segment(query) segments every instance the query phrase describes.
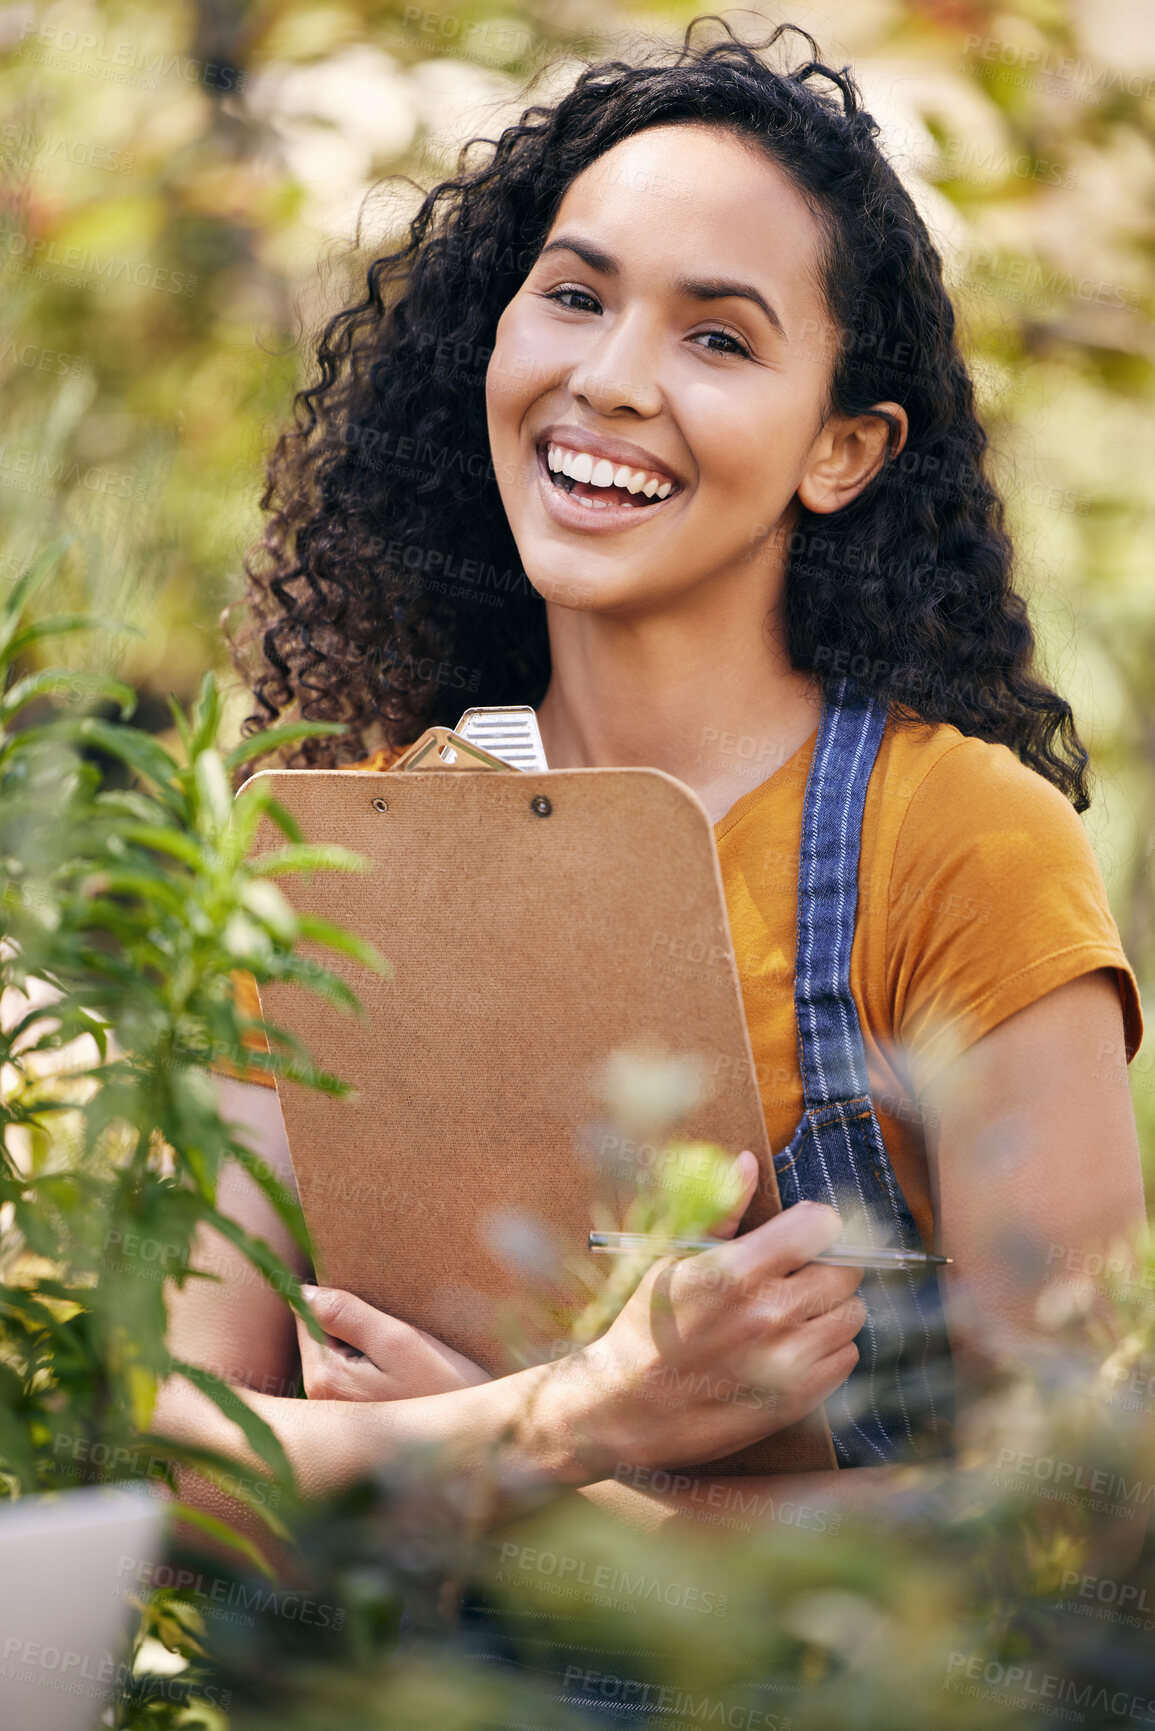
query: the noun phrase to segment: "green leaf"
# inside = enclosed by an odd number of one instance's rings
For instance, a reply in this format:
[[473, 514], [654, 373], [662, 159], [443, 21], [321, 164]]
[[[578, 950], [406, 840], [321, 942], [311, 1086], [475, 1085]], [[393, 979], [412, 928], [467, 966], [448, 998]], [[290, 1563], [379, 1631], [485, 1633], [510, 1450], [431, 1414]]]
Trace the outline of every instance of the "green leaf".
[[339, 845], [292, 844], [254, 857], [247, 864], [255, 876], [268, 877], [318, 870], [329, 870], [350, 873], [366, 873], [374, 869], [374, 862], [366, 857]]
[[276, 1584], [278, 1578], [276, 1572], [252, 1540], [229, 1523], [192, 1505], [177, 1500], [171, 1507], [171, 1520], [194, 1526], [219, 1543], [237, 1552], [268, 1579]]
[[170, 695], [168, 699], [168, 706], [186, 755], [186, 759], [191, 762], [195, 754], [191, 729], [184, 709], [174, 696]]
[[117, 758], [155, 785], [166, 804], [183, 806], [183, 800], [178, 801], [173, 785], [178, 769], [176, 762], [157, 741], [137, 729], [106, 722], [97, 718], [88, 717], [80, 720], [69, 730], [77, 740]]
[[225, 766], [231, 772], [253, 760], [309, 738], [330, 737], [348, 732], [347, 724], [300, 721], [281, 725], [243, 739], [225, 758]]
[[[160, 870], [110, 870], [106, 868], [98, 871], [96, 886], [102, 894], [136, 896], [164, 907], [179, 920], [187, 907], [187, 891], [182, 883]], [[92, 909], [111, 922], [114, 911], [104, 900], [92, 900]]]
[[204, 864], [203, 851], [183, 832], [175, 828], [170, 829], [155, 825], [134, 823], [123, 826], [118, 832], [125, 840], [147, 849], [166, 853], [199, 873]]
[[211, 669], [205, 672], [191, 714], [190, 763], [205, 752], [214, 751], [220, 729], [223, 707], [214, 674]]
[[294, 1283], [296, 1278], [292, 1271], [265, 1240], [250, 1234], [233, 1219], [210, 1206], [205, 1210], [203, 1218], [241, 1251], [249, 1262], [265, 1275], [276, 1291]]
[[49, 669], [26, 677], [16, 682], [0, 701], [0, 724], [6, 724], [26, 705], [37, 697], [54, 695], [64, 689], [96, 699], [106, 699], [119, 705], [122, 720], [127, 719], [135, 710], [136, 698], [132, 688], [110, 677], [96, 673], [74, 672], [67, 669]]
[[8, 661], [14, 661], [35, 643], [56, 637], [90, 631], [130, 632], [137, 637], [145, 635], [121, 621], [96, 615], [80, 614], [68, 614], [54, 616], [26, 627], [13, 636], [7, 647]]
[[195, 782], [203, 810], [208, 820], [208, 826], [215, 836], [228, 827], [232, 796], [223, 762], [214, 748], [200, 751], [194, 761]]
[[18, 577], [0, 610], [0, 658], [4, 658], [26, 608], [51, 570], [59, 561], [73, 540], [72, 534], [65, 534], [50, 543]]
[[[277, 1214], [303, 1252], [311, 1258], [312, 1248], [300, 1205], [293, 1193], [281, 1182], [266, 1160], [258, 1156], [240, 1140], [233, 1140], [230, 1147], [231, 1154], [267, 1198]], [[277, 1283], [283, 1289], [291, 1285], [299, 1297], [300, 1289], [299, 1282], [286, 1265], [285, 1274]], [[243, 1125], [231, 1125], [230, 1130], [243, 1132]]]
[[[246, 1484], [242, 1475], [248, 1469], [234, 1458], [219, 1451], [149, 1432], [139, 1438], [140, 1445], [166, 1457], [173, 1463], [191, 1468], [228, 1496], [239, 1502], [259, 1519], [278, 1537], [291, 1542], [291, 1535], [284, 1523], [262, 1499]], [[262, 1486], [269, 1482], [261, 1479]]]
[[256, 918], [287, 948], [295, 942], [299, 928], [297, 917], [288, 900], [272, 883], [256, 877], [243, 885], [240, 898], [245, 910]]
[[23, 1392], [21, 1380], [9, 1367], [0, 1365], [0, 1469], [15, 1474], [29, 1491], [34, 1487], [36, 1479], [36, 1459], [32, 1442], [20, 1415]]
[[172, 1359], [171, 1374], [181, 1375], [215, 1404], [226, 1418], [236, 1424], [253, 1450], [279, 1480], [292, 1489], [295, 1485], [293, 1472], [280, 1440], [266, 1421], [228, 1384], [211, 1372], [185, 1361]]
[[348, 956], [383, 978], [392, 978], [394, 970], [392, 966], [371, 943], [327, 921], [311, 915], [302, 915], [299, 919], [301, 936]]

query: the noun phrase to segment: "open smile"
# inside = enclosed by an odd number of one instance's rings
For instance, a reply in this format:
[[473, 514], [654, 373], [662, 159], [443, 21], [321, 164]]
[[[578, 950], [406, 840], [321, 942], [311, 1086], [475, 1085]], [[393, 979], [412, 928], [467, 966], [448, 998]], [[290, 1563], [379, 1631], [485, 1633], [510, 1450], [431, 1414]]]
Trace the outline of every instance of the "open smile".
[[550, 514], [568, 526], [601, 530], [635, 525], [683, 491], [678, 481], [659, 470], [614, 461], [577, 447], [547, 439], [538, 448], [539, 478]]

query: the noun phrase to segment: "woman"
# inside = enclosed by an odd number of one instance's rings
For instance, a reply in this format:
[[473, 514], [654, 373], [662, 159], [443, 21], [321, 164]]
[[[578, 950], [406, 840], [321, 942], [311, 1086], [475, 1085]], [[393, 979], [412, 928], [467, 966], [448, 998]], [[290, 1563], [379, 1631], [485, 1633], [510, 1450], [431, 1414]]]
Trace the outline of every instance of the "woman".
[[[386, 763], [429, 722], [454, 722], [465, 704], [534, 703], [551, 767], [645, 764], [673, 773], [697, 792], [714, 822], [755, 1057], [783, 1201], [833, 1201], [882, 1241], [935, 1245], [953, 1258], [949, 1337], [958, 1370], [1029, 1336], [1049, 1261], [1117, 1237], [1142, 1217], [1142, 1194], [1124, 1064], [1142, 1038], [1138, 996], [1082, 825], [1088, 763], [1068, 706], [1033, 667], [1033, 641], [935, 246], [877, 142], [852, 79], [812, 61], [781, 75], [732, 38], [700, 49], [690, 28], [683, 50], [643, 66], [594, 65], [556, 107], [529, 109], [478, 165], [428, 194], [403, 249], [372, 264], [365, 299], [331, 321], [319, 349], [320, 373], [271, 461], [268, 534], [251, 565], [246, 659], [262, 726], [288, 711], [350, 723], [346, 739], [308, 746], [301, 761]], [[494, 1413], [516, 1379], [437, 1395], [472, 1368], [344, 1295], [318, 1295], [321, 1323], [366, 1359], [301, 1342], [306, 1386], [379, 1414], [370, 1442], [357, 1406], [263, 1402], [311, 1484], [334, 1446], [361, 1462], [438, 1402], [440, 1434], [461, 1439], [457, 1415], [481, 1398]], [[952, 1395], [937, 1286], [874, 1280], [856, 1371], [829, 1408], [842, 1465], [880, 1466], [943, 1434]], [[653, 1343], [638, 1305], [624, 1319], [616, 1399], [574, 1418], [588, 1442], [554, 1482], [587, 1482], [600, 1461], [717, 1459], [721, 1413], [663, 1415], [659, 1438], [623, 1391]], [[228, 1326], [244, 1321], [229, 1370], [250, 1387], [290, 1374], [288, 1314], [270, 1296], [262, 1311], [223, 1294]], [[780, 1376], [807, 1330], [826, 1329], [799, 1402], [848, 1369], [846, 1292], [828, 1282], [807, 1301], [805, 1328], [781, 1338]], [[832, 1221], [804, 1207], [713, 1253], [729, 1272], [753, 1255], [797, 1283], [798, 1220]], [[174, 1322], [186, 1355], [210, 1350], [211, 1310], [189, 1292]], [[257, 1090], [234, 1082], [230, 1098], [275, 1146], [275, 1113]], [[539, 1433], [535, 1471], [573, 1425], [555, 1409]], [[250, 1223], [267, 1224], [238, 1179], [232, 1204]], [[735, 1363], [744, 1346], [737, 1332], [709, 1344]], [[674, 1270], [675, 1294], [692, 1303], [685, 1267]], [[602, 1423], [618, 1454], [593, 1446]]]

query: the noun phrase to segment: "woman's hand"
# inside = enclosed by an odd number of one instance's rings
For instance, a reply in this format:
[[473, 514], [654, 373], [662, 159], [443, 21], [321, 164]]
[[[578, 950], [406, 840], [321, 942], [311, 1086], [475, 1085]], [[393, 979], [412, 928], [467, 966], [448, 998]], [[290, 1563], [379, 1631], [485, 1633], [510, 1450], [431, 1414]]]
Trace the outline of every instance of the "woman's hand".
[[298, 1316], [296, 1322], [305, 1390], [310, 1400], [391, 1401], [444, 1393], [490, 1381], [481, 1367], [423, 1331], [378, 1310], [356, 1296], [340, 1289], [303, 1287], [311, 1311], [328, 1336], [324, 1344], [314, 1340]]
[[605, 1335], [552, 1366], [535, 1420], [544, 1434], [563, 1427], [585, 1472], [611, 1478], [622, 1465], [685, 1466], [720, 1458], [798, 1421], [825, 1400], [849, 1375], [859, 1355], [853, 1339], [865, 1323], [866, 1309], [855, 1293], [862, 1270], [815, 1264], [811, 1261], [839, 1237], [842, 1223], [835, 1210], [803, 1201], [735, 1241], [684, 1259], [663, 1259], [648, 1271]]
[[[295, 1318], [306, 1394], [311, 1399], [379, 1401], [413, 1398], [475, 1385], [491, 1380], [481, 1367], [422, 1330], [405, 1323], [340, 1289], [305, 1286], [302, 1290], [312, 1312], [329, 1338], [322, 1344], [313, 1339], [299, 1317]], [[748, 1150], [737, 1158], [742, 1191], [733, 1212], [710, 1233], [720, 1239], [733, 1237], [757, 1185], [759, 1173], [756, 1157]]]

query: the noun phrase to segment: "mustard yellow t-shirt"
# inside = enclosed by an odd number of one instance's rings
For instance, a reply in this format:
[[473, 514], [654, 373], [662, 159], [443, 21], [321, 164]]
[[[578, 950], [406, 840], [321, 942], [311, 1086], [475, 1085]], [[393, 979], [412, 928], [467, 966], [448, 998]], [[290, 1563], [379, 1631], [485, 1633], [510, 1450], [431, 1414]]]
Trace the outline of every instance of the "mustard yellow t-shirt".
[[[866, 794], [859, 868], [859, 900], [851, 960], [851, 986], [861, 1023], [870, 1089], [895, 1173], [924, 1241], [933, 1242], [932, 1205], [918, 1091], [960, 1052], [1017, 1011], [1078, 976], [1104, 966], [1115, 969], [1122, 1001], [1128, 1060], [1142, 1041], [1140, 998], [1084, 827], [1065, 797], [1005, 747], [965, 737], [950, 725], [887, 725]], [[773, 774], [740, 799], [714, 827], [732, 935], [768, 1133], [775, 1153], [788, 1143], [804, 1108], [793, 999], [799, 851], [806, 784], [817, 734]], [[355, 768], [385, 770], [396, 754], [382, 749]], [[257, 1013], [251, 977], [237, 976], [243, 1003]]]
[[[849, 976], [862, 1030], [870, 1089], [896, 1177], [925, 1242], [933, 1241], [932, 1208], [918, 1089], [997, 1024], [1059, 986], [1100, 966], [1115, 968], [1122, 1000], [1128, 1059], [1143, 1039], [1140, 1000], [1084, 826], [1065, 797], [1005, 747], [962, 736], [953, 726], [887, 724], [867, 792], [863, 817], [858, 909]], [[797, 877], [806, 781], [816, 742], [816, 733], [775, 774], [743, 796], [715, 826], [732, 934], [771, 1147], [779, 1151], [792, 1135], [804, 1109], [793, 998], [797, 910]]]

